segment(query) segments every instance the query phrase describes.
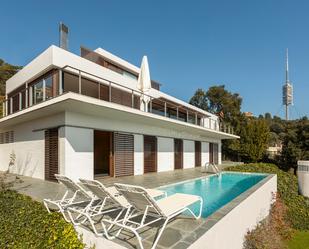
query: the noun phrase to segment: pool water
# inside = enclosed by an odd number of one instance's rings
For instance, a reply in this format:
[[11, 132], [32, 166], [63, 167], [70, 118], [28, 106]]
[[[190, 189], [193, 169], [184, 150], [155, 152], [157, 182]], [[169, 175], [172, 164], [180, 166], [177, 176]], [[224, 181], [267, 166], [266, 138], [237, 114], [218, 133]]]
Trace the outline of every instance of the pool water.
[[[202, 197], [204, 202], [203, 204], [202, 217], [206, 218], [220, 208], [253, 186], [267, 176], [263, 174], [252, 174], [232, 173], [228, 173], [224, 172], [219, 176], [211, 176], [188, 181], [181, 183], [167, 186], [159, 189], [166, 191], [169, 196], [175, 193], [182, 193], [189, 194], [198, 195]], [[195, 213], [198, 213], [199, 203], [191, 207]]]

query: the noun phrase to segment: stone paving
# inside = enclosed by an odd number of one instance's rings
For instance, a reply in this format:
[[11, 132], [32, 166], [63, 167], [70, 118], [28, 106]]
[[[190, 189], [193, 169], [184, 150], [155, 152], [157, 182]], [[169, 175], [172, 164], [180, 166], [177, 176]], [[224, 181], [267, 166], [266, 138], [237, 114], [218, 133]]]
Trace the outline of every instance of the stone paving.
[[[230, 202], [208, 217], [195, 220], [186, 216], [179, 216], [168, 224], [158, 244], [157, 248], [162, 249], [170, 248], [177, 249], [187, 248], [199, 238], [237, 205], [268, 180], [268, 176], [266, 178]], [[201, 172], [201, 168], [194, 168], [158, 173], [151, 173], [139, 176], [132, 176], [117, 178], [106, 177], [97, 179], [107, 186], [111, 186], [114, 182], [125, 183], [143, 186], [149, 188], [153, 188], [204, 176], [207, 174]], [[56, 183], [40, 180], [28, 177], [20, 177], [24, 182], [16, 184], [14, 188], [24, 194], [32, 196], [36, 200], [40, 201], [44, 198], [53, 198], [61, 196], [64, 192], [62, 186]], [[154, 224], [152, 228], [146, 229], [142, 234], [144, 247], [150, 249], [157, 232], [160, 228], [160, 224]], [[119, 239], [112, 240], [115, 242], [127, 248], [137, 248], [138, 243], [136, 239], [133, 235], [124, 232]]]

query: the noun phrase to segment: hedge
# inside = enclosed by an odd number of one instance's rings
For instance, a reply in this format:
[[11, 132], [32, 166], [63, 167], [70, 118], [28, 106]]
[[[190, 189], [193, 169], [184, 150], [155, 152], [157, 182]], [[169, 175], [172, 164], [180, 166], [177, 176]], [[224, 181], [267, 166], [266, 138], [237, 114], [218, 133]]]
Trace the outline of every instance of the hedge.
[[309, 230], [309, 199], [298, 194], [298, 186], [297, 177], [290, 173], [280, 170], [277, 166], [273, 164], [259, 163], [254, 164], [247, 164], [229, 167], [224, 170], [230, 171], [251, 172], [264, 173], [277, 174], [278, 186], [278, 191], [281, 197], [285, 204], [288, 208], [287, 217], [293, 228], [300, 230]]
[[0, 248], [44, 248], [63, 249], [61, 248], [80, 249], [85, 247], [79, 239], [72, 225], [66, 222], [59, 213], [48, 213], [42, 204], [33, 200], [29, 197], [10, 190], [3, 191], [0, 191]]

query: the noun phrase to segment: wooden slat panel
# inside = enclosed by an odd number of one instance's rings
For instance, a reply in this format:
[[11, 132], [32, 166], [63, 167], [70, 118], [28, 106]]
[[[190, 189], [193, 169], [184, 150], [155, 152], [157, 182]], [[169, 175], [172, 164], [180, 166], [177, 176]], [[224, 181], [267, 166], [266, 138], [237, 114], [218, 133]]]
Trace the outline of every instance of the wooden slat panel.
[[216, 143], [210, 143], [209, 146], [209, 158], [210, 156], [209, 162], [212, 163], [218, 164], [218, 152], [219, 154], [218, 148], [218, 144]]
[[154, 136], [144, 136], [144, 173], [156, 172], [157, 170], [157, 138]]
[[132, 106], [132, 98], [131, 94], [127, 92], [114, 87], [113, 86], [111, 92], [112, 90], [111, 98], [112, 102], [123, 105], [130, 107]]
[[134, 174], [134, 136], [130, 134], [118, 133], [114, 133], [114, 175], [115, 177], [124, 176], [129, 176]]
[[213, 145], [213, 161], [217, 166], [218, 164], [218, 153], [219, 153], [218, 149], [218, 145], [219, 144], [215, 143]]
[[201, 166], [201, 142], [199, 141], [195, 141], [195, 167], [197, 167]]
[[45, 179], [48, 180], [56, 180], [56, 179], [54, 175], [59, 173], [58, 168], [58, 129], [50, 129], [45, 131]]
[[214, 163], [213, 152], [213, 143], [209, 143], [209, 163]]
[[174, 167], [176, 169], [182, 169], [183, 167], [183, 140], [179, 139], [174, 139], [174, 158], [175, 156]]

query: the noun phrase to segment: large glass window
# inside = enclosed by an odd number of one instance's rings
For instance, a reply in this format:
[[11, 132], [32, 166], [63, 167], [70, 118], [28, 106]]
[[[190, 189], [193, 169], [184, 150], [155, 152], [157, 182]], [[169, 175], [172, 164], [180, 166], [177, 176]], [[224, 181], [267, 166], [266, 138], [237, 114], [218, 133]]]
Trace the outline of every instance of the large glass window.
[[51, 75], [46, 78], [45, 79], [45, 88], [46, 100], [52, 98], [53, 96], [53, 76]]
[[43, 80], [40, 80], [40, 81], [33, 85], [32, 88], [32, 96], [33, 102], [31, 103], [35, 104], [39, 103], [43, 101]]
[[19, 109], [19, 95], [18, 93], [16, 94], [12, 97], [13, 104], [12, 105], [13, 113], [17, 112]]

